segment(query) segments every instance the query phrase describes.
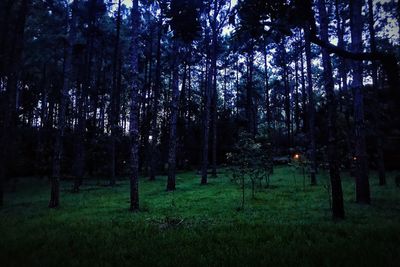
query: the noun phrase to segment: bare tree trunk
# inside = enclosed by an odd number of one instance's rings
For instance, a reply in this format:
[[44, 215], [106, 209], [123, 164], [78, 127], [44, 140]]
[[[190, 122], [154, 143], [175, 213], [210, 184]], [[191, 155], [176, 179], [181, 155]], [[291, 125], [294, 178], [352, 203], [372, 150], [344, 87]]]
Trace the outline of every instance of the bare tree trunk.
[[[213, 64], [210, 64], [210, 66], [208, 69], [208, 59], [209, 57], [212, 61], [210, 53], [206, 56], [205, 63], [206, 70], [205, 73], [205, 79], [206, 81], [204, 85], [204, 93], [203, 97], [204, 101], [203, 120], [203, 127], [202, 150], [202, 157], [201, 180], [201, 184], [203, 185], [207, 184], [208, 174], [208, 166], [209, 142], [210, 112], [212, 87], [213, 83], [212, 84], [213, 72]], [[205, 38], [207, 44], [209, 41], [209, 32], [207, 29]]]
[[269, 79], [268, 74], [267, 55], [267, 49], [265, 46], [264, 55], [264, 69], [265, 75], [264, 73], [265, 92], [265, 100], [266, 118], [267, 128], [268, 132], [270, 131], [271, 127], [271, 111], [270, 104]]
[[[304, 65], [304, 61], [302, 49], [299, 50], [301, 51], [300, 54], [301, 79], [301, 83], [302, 89], [301, 88], [302, 96], [302, 112], [303, 128], [303, 132], [306, 133], [308, 128], [308, 124], [307, 99], [306, 87], [305, 82]], [[300, 44], [301, 46], [301, 41]]]
[[[334, 90], [334, 82], [332, 72], [331, 58], [326, 49], [322, 49], [323, 68], [324, 68], [323, 76], [325, 83], [324, 87], [326, 92], [328, 111], [328, 155], [330, 179], [331, 184], [332, 206], [332, 215], [333, 219], [344, 219], [344, 214], [343, 195], [337, 154], [336, 125], [336, 111], [337, 105]], [[318, 5], [320, 25], [320, 31], [321, 39], [327, 41], [329, 40], [328, 25], [329, 25], [327, 13], [326, 11], [325, 0], [318, 0]]]
[[247, 130], [253, 137], [255, 136], [257, 131], [256, 126], [255, 109], [253, 99], [253, 82], [254, 56], [253, 45], [251, 45], [250, 51], [247, 56], [247, 65], [248, 73], [247, 77], [246, 94], [246, 112], [247, 126]]
[[307, 89], [308, 97], [308, 118], [309, 134], [309, 138], [310, 144], [309, 149], [310, 163], [311, 161], [310, 171], [311, 185], [317, 185], [316, 174], [317, 167], [316, 164], [316, 153], [315, 130], [315, 106], [313, 88], [312, 73], [311, 60], [312, 54], [311, 56], [311, 51], [310, 32], [308, 22], [304, 30], [305, 44], [306, 59], [307, 67], [307, 79], [308, 85]]
[[[341, 91], [344, 96], [344, 100], [340, 99], [340, 103], [345, 102], [339, 105], [346, 107], [344, 112], [347, 129], [346, 132], [346, 142], [347, 150], [349, 155], [346, 160], [352, 159], [352, 156], [350, 156], [352, 152], [351, 141], [352, 143], [352, 126], [350, 121], [351, 107], [351, 102], [350, 97], [351, 93], [348, 88], [347, 69], [347, 60], [340, 57], [339, 60], [339, 75], [341, 82], [342, 86], [341, 87]], [[344, 34], [344, 26], [345, 18], [341, 18], [341, 13], [344, 13], [340, 9], [339, 1], [335, 0], [336, 16], [337, 25], [338, 47], [343, 48], [345, 47]]]
[[[79, 1], [75, 0], [72, 4], [71, 14], [72, 18], [69, 27], [69, 32], [68, 45], [66, 49], [65, 57], [64, 62], [64, 70], [63, 85], [61, 91], [61, 96], [58, 114], [58, 125], [56, 139], [54, 149], [53, 164], [53, 168], [51, 180], [51, 192], [49, 204], [49, 208], [57, 208], [59, 205], [59, 188], [61, 172], [61, 162], [63, 154], [63, 147], [64, 131], [66, 122], [66, 118], [67, 100], [69, 97], [68, 92], [70, 88], [72, 77], [72, 65], [73, 47], [75, 43], [76, 35], [76, 19], [75, 12]], [[69, 14], [67, 19], [69, 22]]]
[[287, 138], [287, 143], [289, 149], [291, 146], [291, 126], [290, 97], [290, 89], [288, 73], [287, 64], [288, 64], [287, 59], [287, 55], [284, 43], [286, 41], [283, 39], [280, 44], [280, 51], [282, 58], [283, 56], [282, 65], [284, 86], [284, 107], [285, 119]]
[[296, 132], [299, 132], [300, 128], [300, 115], [299, 96], [299, 86], [298, 79], [299, 81], [298, 72], [298, 56], [296, 53], [295, 62], [295, 91], [294, 95], [295, 101], [295, 106], [294, 119], [296, 128]]
[[[379, 181], [379, 185], [386, 185], [386, 180], [385, 169], [383, 147], [383, 138], [381, 130], [381, 125], [378, 116], [377, 111], [380, 110], [378, 96], [378, 84], [377, 65], [375, 61], [372, 61], [372, 77], [374, 89], [375, 111], [373, 113], [375, 125], [376, 137], [376, 144], [377, 156], [378, 156], [377, 160]], [[370, 48], [372, 53], [376, 53], [376, 43], [375, 36], [374, 21], [373, 2], [372, 0], [368, 0], [368, 22], [370, 38]]]
[[161, 86], [161, 47], [162, 29], [162, 24], [163, 14], [161, 13], [159, 17], [158, 28], [158, 32], [156, 62], [155, 78], [154, 95], [154, 99], [152, 109], [151, 133], [151, 140], [150, 167], [149, 180], [154, 181], [156, 176], [157, 149], [156, 149], [159, 132], [157, 124], [158, 112], [159, 106], [159, 102]]
[[[363, 85], [363, 70], [361, 61], [352, 61], [353, 69], [353, 81], [352, 85], [354, 89], [354, 110], [355, 132], [355, 153], [356, 175], [356, 201], [361, 204], [370, 204], [370, 191], [368, 177], [368, 171], [366, 147], [364, 112], [364, 102], [362, 89]], [[362, 39], [363, 19], [361, 11], [363, 0], [355, 0], [350, 2], [350, 16], [351, 30], [352, 52], [362, 52]]]
[[[211, 102], [211, 84], [212, 74], [211, 76], [212, 71], [206, 67], [206, 81], [204, 88], [204, 108], [203, 129], [202, 160], [201, 183], [203, 185], [207, 184], [208, 167], [209, 135], [210, 108]], [[207, 58], [206, 60], [206, 65], [207, 67]]]
[[110, 185], [113, 186], [116, 184], [116, 143], [118, 127], [119, 117], [119, 107], [117, 98], [119, 98], [120, 92], [118, 84], [118, 69], [119, 51], [120, 35], [121, 13], [121, 0], [118, 1], [118, 6], [116, 24], [116, 34], [114, 47], [113, 64], [112, 69], [113, 67], [112, 93], [111, 91], [111, 114], [110, 119], [111, 127], [110, 150]]
[[133, 75], [130, 96], [130, 122], [129, 129], [131, 142], [130, 161], [130, 210], [136, 213], [139, 209], [139, 179], [138, 175], [139, 159], [139, 132], [138, 113], [139, 109], [138, 92], [139, 88], [138, 83], [138, 39], [140, 23], [140, 14], [138, 0], [132, 0], [132, 24], [131, 47], [131, 71]]
[[167, 186], [166, 191], [174, 191], [176, 188], [176, 154], [177, 132], [177, 120], [178, 114], [179, 92], [179, 73], [178, 46], [177, 41], [174, 41], [173, 47], [174, 55], [174, 59], [172, 64], [173, 72], [172, 76], [173, 76], [171, 108], [170, 121], [170, 137], [169, 141], [168, 164], [168, 173]]
[[[217, 113], [218, 94], [217, 89], [217, 48], [218, 34], [217, 29], [213, 29], [212, 32], [213, 37], [212, 38], [212, 57], [211, 55], [212, 61], [212, 68], [211, 66], [213, 79], [212, 88], [212, 134], [213, 132], [212, 141], [212, 177], [217, 177], [217, 118], [218, 120]], [[215, 18], [214, 27], [216, 27], [216, 9], [215, 12]], [[216, 6], [216, 1], [215, 4]]]

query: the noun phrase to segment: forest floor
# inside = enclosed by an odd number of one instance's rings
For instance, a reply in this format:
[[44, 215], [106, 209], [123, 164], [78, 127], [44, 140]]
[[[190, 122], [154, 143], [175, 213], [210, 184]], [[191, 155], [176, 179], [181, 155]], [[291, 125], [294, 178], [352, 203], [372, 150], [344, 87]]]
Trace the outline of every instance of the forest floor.
[[159, 176], [154, 183], [141, 178], [140, 187], [141, 213], [129, 213], [129, 182], [121, 179], [116, 187], [105, 187], [106, 180], [86, 180], [79, 194], [71, 193], [72, 181], [62, 181], [61, 207], [54, 210], [48, 209], [49, 185], [46, 179], [20, 177], [16, 193], [6, 193], [5, 205], [0, 211], [0, 266], [192, 266], [285, 266], [289, 265], [316, 266], [400, 266], [400, 188], [395, 187], [394, 179], [395, 173], [388, 173], [388, 186], [379, 187], [375, 173], [371, 173], [370, 180], [373, 205], [364, 206], [354, 203], [354, 179], [343, 173], [346, 217], [345, 221], [335, 222], [331, 220], [327, 187], [328, 180], [326, 173], [319, 173], [319, 186], [303, 186], [303, 178], [300, 172], [289, 167], [277, 167], [271, 179], [271, 188], [258, 188], [253, 200], [250, 188], [246, 189], [245, 208], [241, 211], [241, 187], [231, 182], [229, 175], [222, 170], [218, 178], [210, 178], [207, 186], [200, 186], [200, 176], [193, 172], [186, 172], [177, 174], [177, 191], [165, 192], [166, 176]]

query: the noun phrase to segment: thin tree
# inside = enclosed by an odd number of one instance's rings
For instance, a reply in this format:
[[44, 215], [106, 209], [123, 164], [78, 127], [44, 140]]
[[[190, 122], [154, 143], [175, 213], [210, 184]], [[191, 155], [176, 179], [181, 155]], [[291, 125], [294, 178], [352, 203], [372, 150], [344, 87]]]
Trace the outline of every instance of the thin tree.
[[114, 44], [113, 59], [112, 66], [113, 74], [111, 96], [111, 102], [110, 104], [111, 108], [110, 125], [111, 123], [110, 153], [110, 184], [111, 186], [115, 185], [116, 181], [116, 141], [118, 129], [119, 115], [119, 105], [120, 91], [118, 79], [118, 69], [119, 53], [120, 39], [121, 17], [121, 0], [118, 1], [116, 24], [116, 34]]
[[[51, 191], [49, 204], [49, 208], [57, 208], [59, 205], [59, 199], [61, 167], [61, 162], [63, 154], [63, 143], [66, 120], [67, 99], [69, 98], [68, 92], [70, 88], [72, 80], [73, 71], [72, 67], [73, 47], [75, 45], [76, 35], [76, 10], [78, 6], [78, 0], [74, 0], [72, 4], [71, 12], [67, 10], [67, 20], [69, 23], [69, 30], [67, 44], [64, 61], [63, 83], [61, 91], [61, 95], [59, 108], [58, 119], [58, 125], [55, 143], [54, 148], [53, 163], [53, 167], [51, 179]], [[69, 18], [69, 14], [71, 14], [71, 21]]]
[[[334, 91], [334, 82], [332, 72], [331, 58], [328, 51], [323, 48], [322, 51], [322, 58], [324, 71], [323, 72], [323, 77], [326, 94], [328, 110], [328, 156], [330, 180], [331, 184], [332, 208], [332, 217], [335, 219], [343, 219], [344, 215], [343, 194], [339, 169], [337, 146], [336, 127], [336, 112], [337, 106], [336, 97]], [[328, 27], [329, 24], [326, 9], [325, 0], [318, 0], [319, 19], [320, 27], [320, 33], [321, 39], [327, 42], [329, 38]]]
[[307, 70], [307, 78], [308, 110], [307, 114], [308, 116], [308, 123], [309, 129], [308, 133], [309, 137], [309, 145], [310, 169], [310, 173], [311, 185], [317, 185], [316, 174], [316, 152], [315, 129], [315, 105], [313, 89], [312, 73], [311, 58], [312, 57], [311, 52], [311, 46], [309, 25], [307, 21], [304, 30], [305, 47]]
[[130, 121], [129, 130], [131, 143], [130, 156], [130, 210], [134, 212], [139, 211], [139, 183], [138, 178], [139, 158], [139, 132], [138, 113], [139, 109], [138, 92], [139, 88], [138, 83], [138, 39], [140, 23], [140, 13], [138, 0], [132, 0], [132, 22], [131, 45], [131, 67], [132, 79], [130, 97]]
[[156, 147], [159, 134], [157, 123], [158, 114], [159, 106], [159, 102], [161, 87], [161, 43], [163, 27], [163, 7], [164, 1], [162, 0], [160, 2], [160, 13], [158, 21], [157, 30], [156, 67], [155, 74], [154, 95], [154, 99], [152, 107], [152, 113], [151, 111], [152, 116], [151, 127], [151, 138], [150, 143], [151, 148], [150, 159], [150, 167], [149, 180], [155, 180], [156, 170], [156, 160], [157, 162], [156, 151], [157, 153]]
[[[355, 132], [355, 154], [356, 176], [356, 201], [361, 204], [370, 204], [370, 192], [368, 176], [368, 171], [366, 145], [364, 111], [363, 80], [363, 69], [361, 61], [352, 61], [353, 79], [352, 85], [354, 92], [354, 110]], [[362, 42], [363, 19], [362, 12], [363, 0], [355, 0], [350, 2], [350, 13], [351, 35], [352, 52], [357, 53], [363, 51]]]
[[[377, 63], [374, 61], [372, 61], [372, 68], [371, 72], [373, 83], [374, 91], [374, 95], [376, 110], [377, 111], [373, 112], [374, 116], [376, 135], [376, 148], [378, 157], [377, 160], [379, 183], [381, 185], [386, 185], [386, 180], [385, 169], [383, 147], [383, 139], [379, 119], [377, 114], [379, 109], [380, 109], [379, 104], [378, 97], [378, 84]], [[373, 2], [372, 0], [368, 0], [368, 26], [370, 38], [370, 51], [375, 54], [377, 50], [376, 45], [376, 41], [374, 25], [374, 17]]]
[[170, 117], [170, 136], [169, 140], [168, 161], [168, 168], [167, 191], [174, 191], [176, 188], [176, 160], [177, 126], [178, 109], [179, 95], [179, 74], [178, 45], [178, 41], [174, 39], [173, 44], [173, 50], [174, 58], [172, 62], [172, 95]]

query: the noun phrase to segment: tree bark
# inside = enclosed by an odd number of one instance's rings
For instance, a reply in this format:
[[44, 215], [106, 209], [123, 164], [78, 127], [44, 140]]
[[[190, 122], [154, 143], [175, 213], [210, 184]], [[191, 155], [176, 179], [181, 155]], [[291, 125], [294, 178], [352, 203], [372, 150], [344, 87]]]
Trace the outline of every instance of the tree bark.
[[[301, 76], [301, 80], [302, 104], [302, 113], [303, 127], [302, 129], [305, 134], [308, 130], [308, 125], [307, 98], [306, 87], [305, 83], [304, 64], [304, 60], [302, 48], [300, 47], [300, 58]], [[301, 46], [302, 46], [302, 42], [300, 42], [300, 46]], [[301, 31], [300, 34], [301, 36]]]
[[[72, 65], [73, 47], [75, 43], [76, 37], [76, 12], [78, 1], [74, 0], [72, 4], [71, 13], [72, 18], [70, 22], [69, 29], [68, 44], [65, 52], [63, 85], [61, 91], [61, 96], [58, 114], [58, 125], [55, 143], [54, 147], [53, 166], [51, 181], [51, 191], [49, 204], [49, 208], [57, 208], [59, 205], [59, 190], [61, 171], [61, 162], [63, 155], [63, 143], [65, 126], [66, 122], [66, 118], [67, 100], [69, 97], [68, 90], [69, 92], [72, 79]], [[67, 19], [69, 22], [69, 14]]]
[[121, 0], [119, 0], [118, 5], [116, 23], [116, 34], [114, 46], [113, 63], [113, 75], [111, 97], [111, 114], [110, 119], [111, 127], [110, 150], [110, 185], [113, 186], [116, 184], [116, 141], [117, 137], [119, 116], [118, 99], [120, 95], [120, 89], [118, 85], [118, 70], [119, 50], [120, 36], [121, 14]]
[[[5, 178], [9, 175], [7, 168], [7, 164], [8, 158], [13, 158], [11, 147], [15, 139], [16, 132], [18, 121], [17, 103], [18, 87], [18, 80], [20, 72], [21, 60], [23, 49], [23, 42], [26, 20], [31, 3], [29, 0], [22, 0], [17, 3], [17, 6], [18, 15], [13, 29], [11, 45], [9, 45], [10, 51], [7, 52], [5, 48], [6, 47], [7, 37], [0, 41], [0, 44], [3, 51], [0, 50], [2, 62], [0, 64], [0, 75], [6, 75], [7, 79], [6, 96], [4, 106], [0, 108], [4, 115], [2, 131], [0, 138], [0, 204], [0, 208], [3, 204]], [[16, 3], [11, 3], [12, 1], [5, 4], [6, 6], [5, 11], [12, 10], [12, 6]], [[8, 25], [3, 25], [2, 35], [8, 34]], [[9, 14], [4, 14], [6, 23], [9, 18]], [[7, 59], [7, 53], [9, 54]]]
[[[375, 61], [372, 61], [372, 71], [371, 75], [372, 77], [374, 90], [375, 110], [376, 110], [373, 114], [375, 123], [376, 141], [377, 161], [379, 181], [379, 185], [386, 185], [386, 180], [385, 169], [383, 147], [383, 138], [381, 130], [381, 124], [378, 117], [378, 110], [380, 110], [379, 102], [378, 97], [378, 84], [377, 65]], [[376, 43], [375, 36], [374, 21], [373, 2], [372, 0], [368, 0], [368, 25], [370, 37], [370, 49], [371, 53], [376, 53]]]
[[308, 100], [308, 110], [307, 114], [308, 114], [309, 137], [310, 147], [309, 145], [310, 169], [310, 173], [311, 185], [317, 185], [316, 174], [317, 167], [316, 164], [316, 153], [315, 130], [315, 105], [313, 89], [312, 73], [311, 60], [312, 55], [311, 54], [311, 50], [310, 33], [307, 25], [304, 30], [305, 44], [306, 59], [307, 67], [307, 80], [308, 84], [307, 88]]
[[[368, 170], [366, 149], [364, 112], [363, 85], [363, 70], [361, 61], [352, 61], [353, 75], [353, 81], [352, 85], [354, 92], [354, 110], [355, 132], [355, 154], [356, 176], [356, 201], [361, 204], [370, 204], [370, 191], [368, 177]], [[362, 40], [363, 18], [361, 13], [363, 0], [355, 0], [350, 3], [350, 15], [351, 31], [352, 51], [355, 53], [362, 53]]]
[[290, 89], [287, 64], [288, 64], [287, 59], [287, 55], [284, 43], [286, 41], [283, 39], [280, 44], [280, 52], [283, 59], [281, 63], [282, 63], [283, 76], [284, 86], [284, 107], [285, 119], [287, 138], [288, 152], [289, 154], [289, 149], [291, 146], [291, 114], [290, 109], [291, 111], [290, 102]]
[[174, 40], [173, 49], [173, 53], [174, 57], [172, 65], [173, 70], [172, 92], [170, 123], [169, 151], [168, 154], [168, 173], [167, 186], [166, 191], [174, 191], [176, 188], [176, 154], [177, 132], [177, 120], [178, 114], [179, 92], [179, 75], [178, 44], [176, 40]]
[[[323, 76], [325, 83], [324, 85], [326, 93], [328, 110], [328, 156], [330, 180], [331, 184], [332, 208], [332, 215], [333, 219], [343, 219], [344, 215], [343, 194], [341, 182], [337, 152], [336, 121], [336, 111], [337, 105], [334, 90], [334, 82], [332, 72], [332, 68], [330, 55], [326, 49], [322, 49], [322, 58], [324, 71]], [[326, 11], [325, 0], [318, 0], [318, 4], [320, 28], [320, 35], [322, 40], [327, 41], [329, 40], [328, 25], [329, 25], [327, 13]]]
[[268, 134], [271, 128], [271, 114], [270, 101], [269, 82], [268, 72], [267, 55], [267, 47], [265, 47], [264, 52], [264, 72], [265, 94], [265, 103], [266, 117], [266, 121]]
[[295, 86], [294, 101], [295, 106], [294, 119], [296, 128], [296, 132], [298, 132], [300, 128], [300, 118], [299, 93], [299, 86], [298, 79], [299, 81], [298, 72], [298, 56], [296, 53], [295, 60]]
[[139, 89], [138, 82], [139, 75], [138, 70], [138, 39], [140, 23], [140, 14], [138, 0], [132, 0], [132, 23], [131, 46], [131, 71], [133, 76], [130, 95], [130, 122], [129, 129], [131, 142], [130, 159], [130, 210], [136, 213], [139, 209], [139, 179], [138, 175], [139, 161], [139, 132], [138, 113], [139, 109], [138, 92]]
[[[213, 132], [212, 141], [212, 172], [211, 177], [217, 177], [217, 118], [218, 120], [217, 113], [218, 109], [217, 105], [218, 101], [217, 82], [217, 49], [218, 33], [216, 28], [216, 14], [215, 16], [214, 26], [212, 32], [212, 54], [211, 58], [212, 62], [212, 81], [213, 79], [212, 88], [212, 134]], [[217, 10], [213, 11], [217, 14]]]
[[207, 71], [208, 60], [206, 58], [206, 75], [205, 73], [206, 80], [204, 88], [204, 105], [203, 130], [202, 153], [202, 163], [201, 180], [201, 184], [203, 185], [207, 184], [208, 168], [209, 134], [210, 111], [211, 99], [212, 72], [209, 68]]
[[152, 109], [151, 133], [152, 138], [151, 139], [150, 167], [149, 180], [154, 181], [156, 177], [156, 165], [157, 159], [156, 155], [158, 150], [156, 149], [159, 132], [157, 124], [158, 112], [159, 106], [159, 102], [161, 87], [161, 46], [162, 30], [162, 26], [163, 14], [161, 8], [161, 12], [159, 16], [158, 27], [157, 45], [156, 60], [155, 81], [154, 90], [154, 99]]

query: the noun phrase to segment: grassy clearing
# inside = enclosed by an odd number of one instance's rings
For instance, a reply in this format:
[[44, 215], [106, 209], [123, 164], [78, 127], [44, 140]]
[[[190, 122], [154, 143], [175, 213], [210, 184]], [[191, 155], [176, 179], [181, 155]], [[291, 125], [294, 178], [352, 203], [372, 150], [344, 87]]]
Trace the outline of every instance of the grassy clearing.
[[394, 187], [394, 173], [389, 173], [387, 187], [378, 187], [376, 175], [371, 174], [372, 206], [360, 206], [354, 202], [354, 180], [344, 174], [343, 179], [345, 198], [346, 221], [331, 222], [327, 189], [327, 176], [324, 172], [319, 175], [319, 185], [313, 188], [307, 184], [304, 191], [302, 173], [287, 167], [279, 167], [271, 178], [271, 189], [259, 188], [255, 199], [251, 199], [251, 189], [246, 190], [245, 210], [239, 210], [241, 195], [239, 186], [232, 184], [228, 175], [222, 172], [218, 178], [211, 178], [208, 186], [200, 186], [200, 177], [193, 172], [178, 173], [176, 192], [165, 192], [166, 177], [157, 177], [157, 181], [152, 182], [142, 179], [140, 183], [140, 192], [142, 212], [135, 214], [128, 212], [129, 202], [128, 180], [120, 181], [118, 186], [111, 188], [98, 185], [96, 181], [86, 181], [79, 194], [70, 194], [71, 182], [62, 182], [61, 208], [54, 210], [47, 209], [49, 190], [47, 181], [34, 178], [21, 178], [16, 193], [7, 193], [6, 204], [0, 211], [0, 266], [80, 266], [84, 265], [101, 266], [173, 266], [279, 266], [286, 265], [321, 266], [398, 266], [400, 259], [400, 189]]

